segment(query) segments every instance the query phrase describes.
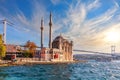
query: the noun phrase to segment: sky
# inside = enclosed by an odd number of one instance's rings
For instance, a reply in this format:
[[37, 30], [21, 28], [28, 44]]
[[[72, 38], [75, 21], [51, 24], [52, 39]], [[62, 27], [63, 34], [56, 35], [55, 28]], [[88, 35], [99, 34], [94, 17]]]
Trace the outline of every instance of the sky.
[[[115, 45], [116, 47], [116, 52], [120, 53], [120, 36], [119, 38], [120, 32], [120, 0], [0, 0], [0, 20], [6, 19], [10, 22], [14, 24], [13, 26], [7, 25], [7, 44], [16, 44], [23, 45], [29, 40], [35, 42], [39, 47], [40, 45], [40, 24], [42, 17], [44, 20], [44, 46], [48, 48], [48, 43], [49, 23], [49, 18], [50, 12], [52, 13], [52, 17], [53, 25], [52, 24], [53, 36], [52, 34], [53, 39], [57, 36], [61, 34], [65, 38], [73, 41], [74, 43], [73, 49], [78, 49], [94, 51], [106, 52], [110, 52], [111, 50], [111, 45]], [[3, 34], [3, 25], [4, 24], [0, 23], [0, 34]]]

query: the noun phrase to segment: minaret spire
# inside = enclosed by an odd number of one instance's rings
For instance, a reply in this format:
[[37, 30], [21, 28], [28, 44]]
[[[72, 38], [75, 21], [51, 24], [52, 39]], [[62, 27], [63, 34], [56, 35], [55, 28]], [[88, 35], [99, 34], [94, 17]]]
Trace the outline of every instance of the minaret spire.
[[51, 50], [52, 46], [52, 15], [50, 11], [50, 16], [49, 29], [49, 47]]
[[43, 47], [43, 17], [41, 20], [41, 29], [40, 27], [41, 31], [41, 50]]

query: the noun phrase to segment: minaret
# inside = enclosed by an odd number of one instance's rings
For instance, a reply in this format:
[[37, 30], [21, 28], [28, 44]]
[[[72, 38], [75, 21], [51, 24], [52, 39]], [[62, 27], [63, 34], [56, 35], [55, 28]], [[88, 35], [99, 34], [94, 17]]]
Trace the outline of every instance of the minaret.
[[41, 20], [41, 29], [40, 27], [41, 31], [41, 50], [43, 47], [43, 17]]
[[3, 20], [4, 27], [3, 38], [4, 44], [6, 44], [6, 29], [7, 25], [6, 27], [7, 21], [5, 20], [7, 19]]
[[51, 50], [52, 46], [52, 28], [51, 30], [52, 26], [52, 14], [50, 12], [50, 17], [49, 28], [50, 26], [49, 31], [49, 47]]

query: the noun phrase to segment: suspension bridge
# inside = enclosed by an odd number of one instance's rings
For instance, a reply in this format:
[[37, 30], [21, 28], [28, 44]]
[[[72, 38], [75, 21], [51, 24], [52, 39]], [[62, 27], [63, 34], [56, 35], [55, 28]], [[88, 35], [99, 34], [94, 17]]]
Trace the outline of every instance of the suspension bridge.
[[111, 52], [105, 52], [93, 51], [85, 50], [75, 49], [72, 51], [77, 52], [81, 52], [90, 53], [103, 55], [115, 55], [116, 54], [115, 50], [116, 46], [114, 45], [112, 45], [111, 48]]
[[79, 52], [84, 52], [89, 53], [102, 54], [111, 54], [111, 53], [99, 52], [93, 51], [83, 50], [79, 50], [76, 49], [72, 51]]

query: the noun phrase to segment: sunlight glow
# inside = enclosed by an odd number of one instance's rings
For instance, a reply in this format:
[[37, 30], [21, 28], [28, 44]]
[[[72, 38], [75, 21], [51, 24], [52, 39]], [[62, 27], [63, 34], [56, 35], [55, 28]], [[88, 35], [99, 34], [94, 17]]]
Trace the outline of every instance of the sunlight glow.
[[120, 41], [120, 32], [116, 30], [112, 30], [107, 32], [106, 31], [105, 40], [110, 42], [117, 43]]

